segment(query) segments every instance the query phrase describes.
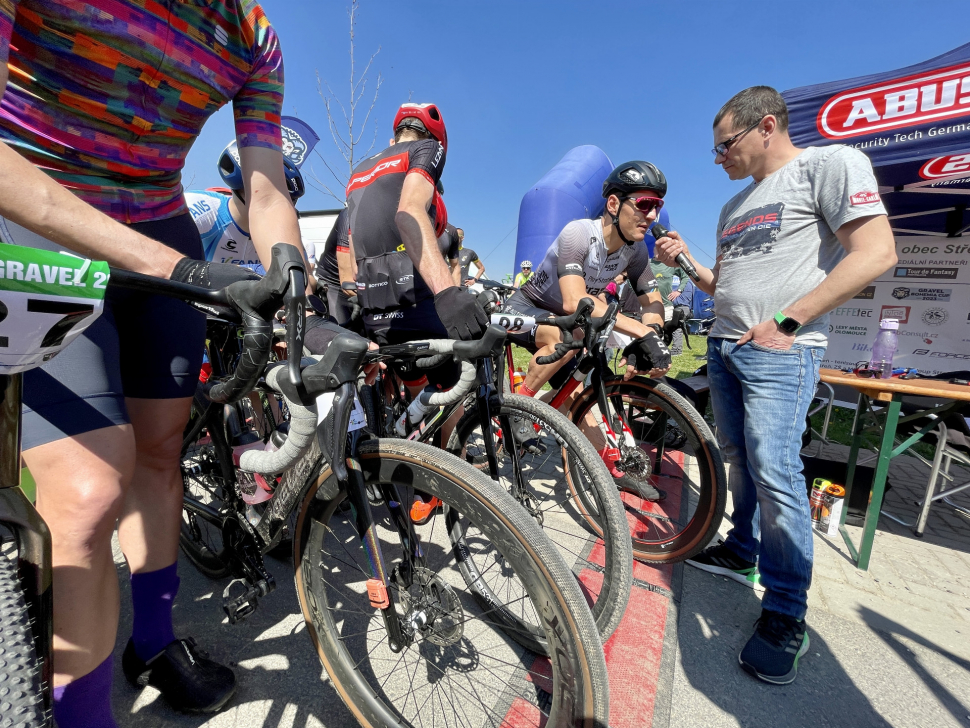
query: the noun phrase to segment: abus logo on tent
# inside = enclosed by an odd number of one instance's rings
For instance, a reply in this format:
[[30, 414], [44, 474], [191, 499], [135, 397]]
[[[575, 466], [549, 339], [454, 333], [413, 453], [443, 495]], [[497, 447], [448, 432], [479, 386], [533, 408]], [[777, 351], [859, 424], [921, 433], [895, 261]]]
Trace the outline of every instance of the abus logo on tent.
[[920, 177], [924, 179], [932, 179], [970, 173], [970, 153], [966, 154], [952, 155], [934, 158], [923, 165], [919, 172]]
[[835, 139], [858, 136], [901, 127], [918, 125], [941, 119], [970, 114], [970, 66], [956, 66], [923, 75], [914, 76], [847, 91], [832, 98], [820, 109], [817, 119], [818, 132], [828, 138]]

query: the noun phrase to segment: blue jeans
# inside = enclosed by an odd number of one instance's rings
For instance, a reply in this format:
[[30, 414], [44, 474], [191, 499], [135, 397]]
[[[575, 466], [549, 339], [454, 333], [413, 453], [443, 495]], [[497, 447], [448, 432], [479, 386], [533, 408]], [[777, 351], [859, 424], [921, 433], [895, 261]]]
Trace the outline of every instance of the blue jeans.
[[739, 557], [751, 562], [757, 561], [764, 592], [763, 607], [802, 620], [807, 610], [807, 592], [811, 582], [813, 554], [811, 517], [800, 452], [807, 412], [816, 390], [824, 347], [795, 345], [789, 350], [775, 350], [749, 342], [739, 347], [735, 341], [711, 338], [708, 343], [708, 375], [719, 444], [730, 467], [729, 482], [733, 498], [733, 526], [724, 544]]

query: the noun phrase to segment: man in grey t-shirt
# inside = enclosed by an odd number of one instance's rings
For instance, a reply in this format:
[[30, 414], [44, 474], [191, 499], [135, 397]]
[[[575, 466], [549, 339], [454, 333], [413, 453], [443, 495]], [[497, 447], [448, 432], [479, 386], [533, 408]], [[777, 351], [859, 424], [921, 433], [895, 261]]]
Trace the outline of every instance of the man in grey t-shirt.
[[[738, 659], [745, 670], [768, 683], [785, 684], [794, 681], [799, 657], [809, 649], [805, 618], [813, 558], [811, 521], [800, 455], [801, 439], [827, 341], [828, 312], [848, 300], [896, 262], [894, 241], [869, 160], [860, 151], [840, 145], [802, 149], [794, 147], [787, 133], [788, 111], [776, 90], [759, 85], [738, 93], [721, 109], [714, 120], [715, 160], [734, 181], [750, 177], [754, 180], [722, 208], [717, 229], [717, 258], [713, 271], [692, 260], [700, 276], [697, 287], [714, 296], [717, 321], [708, 339], [708, 375], [719, 440], [729, 467], [733, 501], [732, 528], [723, 544], [713, 545], [687, 563], [765, 591], [762, 615]], [[670, 266], [686, 247], [675, 233], [658, 241], [657, 256]]]

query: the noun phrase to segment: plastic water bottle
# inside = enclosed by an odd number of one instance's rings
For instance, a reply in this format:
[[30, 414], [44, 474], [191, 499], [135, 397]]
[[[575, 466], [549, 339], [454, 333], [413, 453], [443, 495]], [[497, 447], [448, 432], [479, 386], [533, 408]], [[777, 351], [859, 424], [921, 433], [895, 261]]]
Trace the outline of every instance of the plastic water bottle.
[[434, 393], [434, 389], [426, 389], [413, 399], [406, 412], [400, 416], [395, 425], [395, 431], [399, 437], [405, 437], [407, 434], [407, 427], [405, 423], [405, 416], [413, 427], [423, 419], [425, 414], [434, 407], [430, 404], [426, 404], [422, 400]]
[[870, 363], [870, 368], [882, 371], [881, 378], [885, 379], [892, 377], [892, 367], [894, 353], [897, 349], [897, 334], [899, 323], [897, 319], [882, 319], [880, 323], [880, 329], [873, 345]]

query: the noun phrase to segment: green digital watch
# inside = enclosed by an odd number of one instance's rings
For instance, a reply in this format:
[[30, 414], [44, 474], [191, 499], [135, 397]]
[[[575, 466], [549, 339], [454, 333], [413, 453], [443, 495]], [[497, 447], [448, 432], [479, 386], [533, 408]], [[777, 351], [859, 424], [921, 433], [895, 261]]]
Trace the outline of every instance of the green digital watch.
[[792, 335], [796, 333], [801, 328], [801, 324], [793, 318], [786, 316], [783, 312], [779, 311], [774, 316], [775, 321], [781, 330], [787, 334]]

